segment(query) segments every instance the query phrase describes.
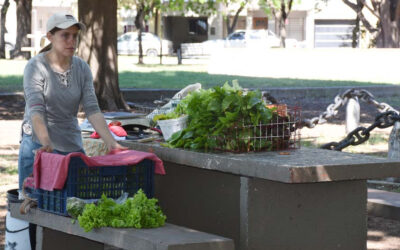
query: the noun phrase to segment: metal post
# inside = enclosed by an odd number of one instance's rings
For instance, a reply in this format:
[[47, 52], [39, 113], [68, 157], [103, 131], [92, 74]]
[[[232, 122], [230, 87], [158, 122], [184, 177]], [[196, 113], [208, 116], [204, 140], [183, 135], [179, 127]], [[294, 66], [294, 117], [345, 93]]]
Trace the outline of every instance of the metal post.
[[352, 131], [358, 127], [359, 127], [360, 115], [360, 105], [358, 101], [358, 97], [351, 97], [353, 98], [349, 98], [347, 103], [346, 110], [346, 134], [350, 133]]
[[390, 135], [388, 145], [388, 158], [393, 159], [400, 159], [400, 122], [395, 122]]
[[182, 63], [182, 53], [181, 46], [179, 46], [179, 47], [177, 50], [178, 66], [179, 65], [183, 64]]

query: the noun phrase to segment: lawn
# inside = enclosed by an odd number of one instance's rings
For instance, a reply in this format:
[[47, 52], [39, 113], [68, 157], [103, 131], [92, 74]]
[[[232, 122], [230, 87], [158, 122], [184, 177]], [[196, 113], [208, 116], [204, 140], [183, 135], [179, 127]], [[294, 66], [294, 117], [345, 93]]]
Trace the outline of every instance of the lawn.
[[[183, 60], [183, 65], [177, 65], [177, 61], [175, 57], [163, 57], [163, 65], [159, 65], [159, 58], [145, 58], [145, 65], [137, 65], [137, 57], [120, 56], [118, 61], [119, 69], [119, 82], [121, 88], [149, 88], [172, 89], [180, 89], [190, 84], [198, 82], [202, 84], [204, 88], [222, 84], [226, 81], [230, 81], [237, 78], [243, 87], [255, 88], [276, 87], [317, 87], [340, 86], [359, 86], [374, 85], [378, 83], [354, 81], [324, 80], [314, 80], [286, 78], [250, 77], [212, 74], [208, 74], [207, 69], [207, 60], [201, 59], [197, 59]], [[27, 61], [19, 60], [0, 60], [0, 92], [13, 92], [22, 91], [22, 80], [23, 70]]]

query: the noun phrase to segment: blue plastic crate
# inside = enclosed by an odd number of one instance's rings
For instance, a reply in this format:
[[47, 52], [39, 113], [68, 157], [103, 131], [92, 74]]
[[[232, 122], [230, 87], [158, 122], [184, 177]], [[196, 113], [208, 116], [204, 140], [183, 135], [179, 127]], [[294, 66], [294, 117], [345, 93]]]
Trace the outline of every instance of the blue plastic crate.
[[108, 197], [113, 198], [118, 198], [125, 192], [129, 193], [129, 196], [133, 196], [139, 189], [143, 190], [147, 197], [152, 198], [154, 194], [154, 163], [150, 160], [144, 160], [136, 165], [122, 166], [111, 166], [89, 167], [84, 163], [80, 157], [72, 157], [69, 164], [68, 175], [64, 188], [61, 190], [48, 191], [40, 189], [35, 190], [36, 196], [38, 200], [38, 208], [45, 211], [61, 215], [68, 216], [66, 209], [66, 202], [68, 197], [76, 197], [84, 199], [99, 199], [103, 193]]

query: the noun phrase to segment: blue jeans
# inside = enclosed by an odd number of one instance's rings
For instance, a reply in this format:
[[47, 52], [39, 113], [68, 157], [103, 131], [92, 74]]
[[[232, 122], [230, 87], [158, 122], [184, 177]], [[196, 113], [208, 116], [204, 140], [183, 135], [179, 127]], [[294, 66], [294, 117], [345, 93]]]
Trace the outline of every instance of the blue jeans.
[[[20, 145], [19, 152], [18, 162], [19, 184], [19, 190], [22, 190], [23, 181], [32, 174], [35, 154], [35, 150], [39, 149], [42, 145], [33, 141], [31, 135], [27, 135], [23, 133]], [[69, 154], [71, 152], [65, 152], [54, 150], [53, 149], [53, 153], [55, 153], [65, 155]], [[85, 153], [83, 149], [76, 151], [79, 152]]]

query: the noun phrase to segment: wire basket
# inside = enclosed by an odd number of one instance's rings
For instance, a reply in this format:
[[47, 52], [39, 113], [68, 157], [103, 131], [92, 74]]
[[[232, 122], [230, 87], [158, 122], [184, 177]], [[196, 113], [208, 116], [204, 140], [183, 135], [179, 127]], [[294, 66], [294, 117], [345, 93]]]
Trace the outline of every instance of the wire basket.
[[274, 106], [267, 106], [270, 108], [275, 108], [274, 113], [270, 122], [266, 124], [259, 124], [255, 125], [241, 124], [229, 129], [227, 129], [225, 135], [216, 137], [214, 138], [217, 145], [216, 149], [220, 151], [224, 151], [237, 153], [267, 151], [274, 151], [294, 149], [300, 148], [301, 133], [296, 126], [296, 123], [301, 120], [301, 111], [300, 107], [292, 107], [288, 108], [285, 104], [274, 104]]

